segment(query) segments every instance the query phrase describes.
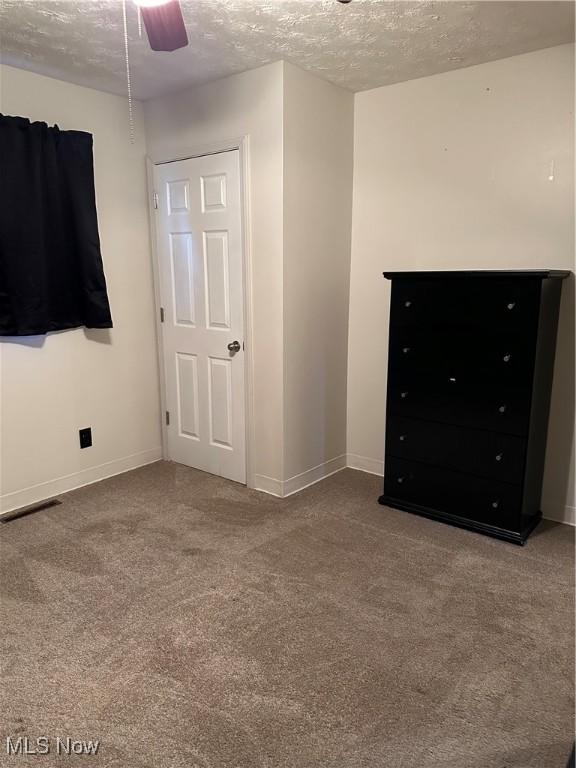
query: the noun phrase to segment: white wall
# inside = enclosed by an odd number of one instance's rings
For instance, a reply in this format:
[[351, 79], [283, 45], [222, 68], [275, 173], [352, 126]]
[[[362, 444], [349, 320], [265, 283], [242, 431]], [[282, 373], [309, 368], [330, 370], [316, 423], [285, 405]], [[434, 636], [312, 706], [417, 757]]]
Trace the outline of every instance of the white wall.
[[[94, 134], [95, 182], [102, 253], [114, 324], [112, 331], [87, 331], [81, 329], [38, 337], [0, 340], [0, 501], [2, 510], [16, 508], [161, 457], [158, 382], [153, 315], [153, 300], [146, 200], [145, 151], [141, 107], [135, 104], [137, 142], [131, 146], [127, 128], [128, 119], [126, 99], [4, 66], [0, 72], [0, 111]], [[77, 429], [92, 426], [94, 446], [80, 451]]]
[[283, 491], [287, 493], [346, 465], [346, 396], [348, 317], [352, 197], [353, 126], [354, 97], [350, 93], [286, 63], [284, 67], [284, 429]]
[[[574, 270], [574, 46], [567, 45], [356, 94], [355, 107], [355, 147], [348, 388], [348, 451], [351, 465], [381, 473], [383, 465], [388, 322], [390, 283], [381, 277], [383, 270], [556, 268]], [[542, 508], [546, 516], [568, 520], [574, 516], [574, 278], [564, 284]], [[548, 179], [554, 161], [554, 182]]]
[[254, 465], [257, 487], [275, 491], [277, 478], [282, 478], [283, 415], [282, 282], [283, 224], [282, 206], [283, 164], [282, 160], [283, 64], [280, 62], [145, 103], [146, 132], [148, 149], [153, 159], [180, 156], [185, 152], [201, 150], [206, 146], [244, 136], [249, 136], [249, 186], [250, 236], [253, 274], [252, 293], [252, 310], [254, 325], [252, 344], [254, 367], [255, 450]]

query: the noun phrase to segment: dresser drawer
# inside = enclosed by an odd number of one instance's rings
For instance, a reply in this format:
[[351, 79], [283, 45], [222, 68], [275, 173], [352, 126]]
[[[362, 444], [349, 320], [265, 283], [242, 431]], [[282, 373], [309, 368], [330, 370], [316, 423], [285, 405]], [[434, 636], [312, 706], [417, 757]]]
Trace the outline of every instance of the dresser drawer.
[[514, 531], [520, 531], [521, 519], [521, 488], [496, 481], [432, 466], [387, 455], [386, 459], [384, 489], [385, 496], [391, 500], [418, 505], [431, 511], [452, 515], [463, 519]]
[[458, 427], [448, 424], [397, 417], [391, 417], [386, 426], [386, 454], [405, 459], [413, 460], [516, 484], [522, 483], [526, 448], [526, 444], [524, 439], [510, 435]]
[[389, 419], [395, 417], [402, 417], [435, 421], [464, 427], [522, 436], [528, 433], [530, 405], [530, 394], [524, 387], [512, 388], [482, 386], [482, 382], [476, 383], [456, 378], [452, 381], [434, 374], [424, 377], [407, 377], [401, 382], [390, 380], [388, 388], [387, 414]]
[[478, 279], [457, 278], [447, 281], [428, 279], [399, 280], [392, 283], [391, 309], [391, 326], [407, 325], [436, 326], [448, 325], [453, 327], [474, 326], [485, 328], [532, 328], [536, 326], [540, 296], [540, 280], [536, 278], [526, 278], [521, 280], [504, 278]]
[[460, 329], [452, 331], [450, 335], [441, 334], [434, 326], [427, 329], [407, 326], [399, 328], [390, 340], [388, 368], [390, 380], [406, 380], [410, 377], [425, 378], [432, 374], [438, 378], [444, 377], [445, 381], [460, 380], [475, 389], [482, 388], [486, 385], [498, 385], [504, 388], [512, 386], [531, 387], [535, 356], [536, 337], [517, 331], [496, 331], [486, 332], [472, 328], [466, 333]]

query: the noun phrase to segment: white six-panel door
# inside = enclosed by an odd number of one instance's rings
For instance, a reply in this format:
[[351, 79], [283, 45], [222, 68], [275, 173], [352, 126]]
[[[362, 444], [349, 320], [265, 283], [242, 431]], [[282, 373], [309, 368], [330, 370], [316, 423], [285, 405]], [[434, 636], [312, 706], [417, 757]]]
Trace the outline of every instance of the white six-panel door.
[[161, 305], [163, 309], [163, 342], [166, 407], [170, 417], [167, 428], [168, 459], [240, 482], [246, 482], [245, 448], [244, 351], [243, 283], [239, 151], [230, 151], [156, 166], [154, 172]]

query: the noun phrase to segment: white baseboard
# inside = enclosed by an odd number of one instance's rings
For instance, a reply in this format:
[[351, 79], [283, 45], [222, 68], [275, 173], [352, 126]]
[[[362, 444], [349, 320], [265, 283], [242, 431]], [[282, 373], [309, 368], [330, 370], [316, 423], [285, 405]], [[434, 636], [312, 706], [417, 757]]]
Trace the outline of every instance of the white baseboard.
[[355, 469], [372, 474], [383, 476], [384, 472], [384, 464], [383, 460], [379, 460], [354, 454], [347, 454], [347, 466], [350, 468]]
[[24, 489], [6, 494], [0, 497], [0, 514], [5, 513], [40, 502], [58, 495], [157, 461], [162, 458], [162, 447], [152, 449], [134, 454], [55, 479], [31, 486]]
[[266, 476], [258, 474], [254, 476], [255, 489], [273, 496], [282, 497], [282, 481]]
[[312, 485], [327, 477], [336, 473], [347, 467], [347, 456], [344, 454], [290, 478], [283, 483], [283, 497], [289, 496], [302, 490], [307, 487]]
[[543, 515], [545, 519], [573, 526], [576, 526], [576, 507], [567, 505], [564, 508], [563, 512], [558, 513], [550, 512]]
[[[0, 515], [50, 498], [157, 461], [162, 458], [162, 446], [127, 456], [109, 462], [7, 494], [0, 497]], [[277, 497], [284, 498], [300, 491], [348, 467], [354, 469], [379, 476], [383, 475], [384, 461], [354, 454], [346, 454], [332, 459], [284, 481], [262, 475], [255, 475], [255, 489]], [[564, 511], [556, 514], [552, 512], [543, 515], [547, 519], [576, 527], [576, 507], [566, 504]]]
[[283, 481], [261, 475], [256, 475], [255, 480], [256, 489], [278, 497], [284, 498], [298, 492], [347, 467], [347, 458], [344, 454]]

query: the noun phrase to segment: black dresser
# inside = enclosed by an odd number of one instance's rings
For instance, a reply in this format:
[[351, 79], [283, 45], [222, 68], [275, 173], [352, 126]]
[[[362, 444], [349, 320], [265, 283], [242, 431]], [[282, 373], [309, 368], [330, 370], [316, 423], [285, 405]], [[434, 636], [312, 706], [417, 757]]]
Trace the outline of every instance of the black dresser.
[[541, 518], [540, 501], [562, 279], [570, 272], [536, 271], [416, 272], [384, 272], [385, 277], [392, 280], [387, 397], [384, 492], [379, 503], [523, 544]]

